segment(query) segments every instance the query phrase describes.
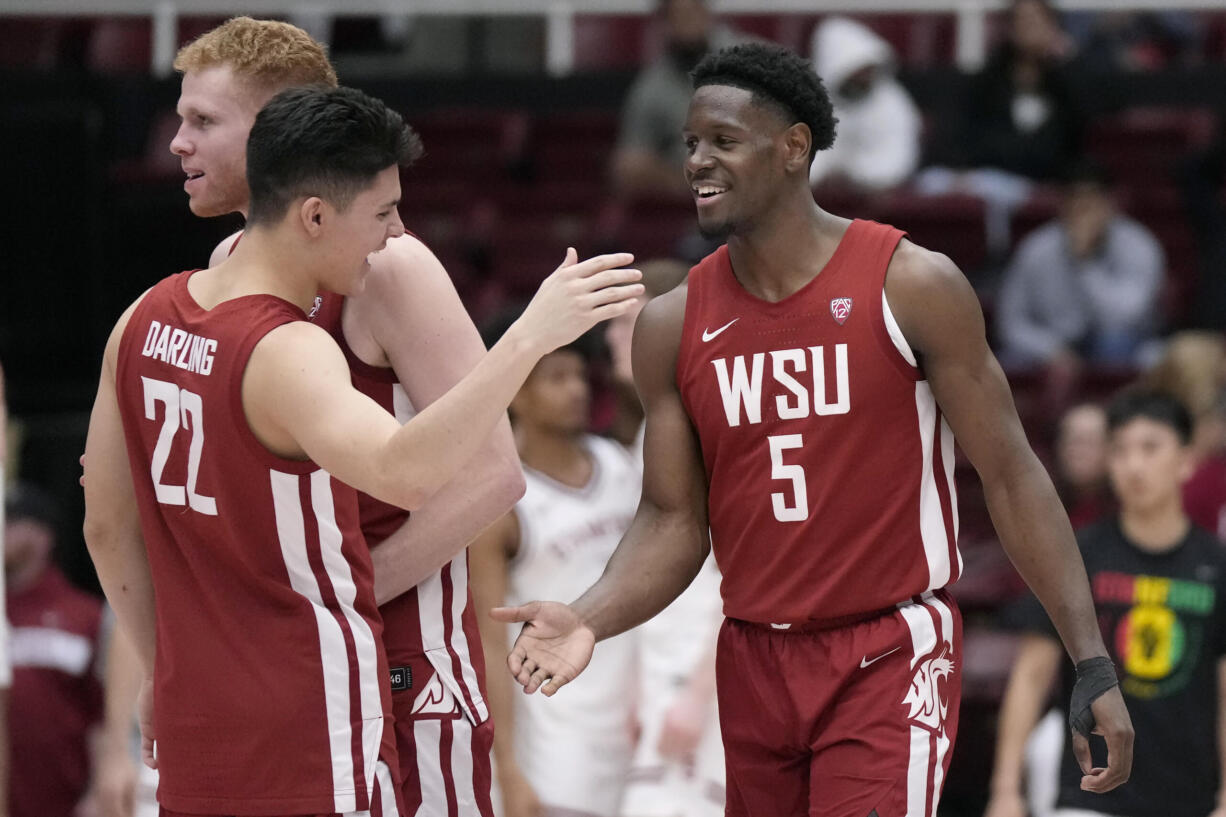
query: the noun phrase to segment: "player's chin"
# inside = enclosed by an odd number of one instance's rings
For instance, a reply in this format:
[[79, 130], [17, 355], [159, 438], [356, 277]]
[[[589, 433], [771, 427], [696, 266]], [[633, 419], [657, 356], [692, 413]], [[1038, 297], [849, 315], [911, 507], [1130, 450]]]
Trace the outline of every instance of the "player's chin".
[[710, 240], [725, 240], [731, 235], [734, 225], [730, 219], [711, 215], [706, 215], [700, 212], [698, 218], [698, 229], [703, 238]]
[[244, 206], [240, 203], [224, 200], [198, 193], [194, 195], [189, 194], [189, 208], [195, 216], [203, 218], [216, 218], [240, 211]]

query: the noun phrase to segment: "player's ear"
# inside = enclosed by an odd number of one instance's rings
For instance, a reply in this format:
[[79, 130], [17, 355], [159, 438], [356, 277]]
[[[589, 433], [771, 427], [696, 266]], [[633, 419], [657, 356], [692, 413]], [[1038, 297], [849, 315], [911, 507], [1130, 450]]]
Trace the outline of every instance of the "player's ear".
[[309, 236], [316, 237], [322, 231], [324, 222], [326, 218], [326, 205], [319, 196], [311, 196], [304, 199], [299, 206], [299, 220]]
[[812, 134], [808, 125], [801, 123], [795, 123], [785, 130], [783, 134], [783, 144], [786, 169], [790, 172], [801, 172], [808, 175], [810, 149], [812, 144]]

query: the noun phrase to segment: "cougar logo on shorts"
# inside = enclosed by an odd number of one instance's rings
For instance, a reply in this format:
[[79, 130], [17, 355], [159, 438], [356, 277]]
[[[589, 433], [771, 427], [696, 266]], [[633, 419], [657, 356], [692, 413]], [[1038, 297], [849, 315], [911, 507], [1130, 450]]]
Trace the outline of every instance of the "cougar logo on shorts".
[[413, 703], [412, 714], [416, 715], [429, 714], [451, 714], [458, 711], [458, 705], [449, 689], [441, 681], [439, 677], [435, 672]]
[[853, 302], [852, 298], [849, 297], [833, 298], [830, 303], [831, 314], [839, 325], [843, 325], [849, 316], [852, 308]]
[[945, 686], [945, 682], [954, 669], [950, 645], [944, 642], [939, 653], [922, 661], [913, 678], [909, 691], [901, 703], [910, 705], [909, 718], [933, 730], [941, 729], [948, 707], [948, 701]]

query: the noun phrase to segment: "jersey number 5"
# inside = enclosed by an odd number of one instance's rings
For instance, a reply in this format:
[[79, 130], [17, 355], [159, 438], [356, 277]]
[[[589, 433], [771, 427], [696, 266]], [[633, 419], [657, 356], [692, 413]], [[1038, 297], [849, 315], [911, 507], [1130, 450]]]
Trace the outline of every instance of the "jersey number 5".
[[806, 476], [803, 466], [795, 464], [784, 464], [782, 457], [783, 451], [803, 448], [803, 437], [799, 434], [767, 436], [770, 453], [772, 470], [771, 475], [772, 480], [790, 480], [792, 484], [792, 504], [788, 504], [786, 495], [781, 492], [772, 492], [771, 497], [774, 514], [777, 520], [783, 522], [798, 522], [805, 521], [809, 514], [807, 495]]
[[[193, 510], [206, 515], [217, 515], [216, 499], [198, 494], [196, 488], [204, 439], [202, 399], [199, 395], [168, 382], [143, 377], [145, 417], [150, 420], [156, 420], [156, 403], [162, 403], [165, 407], [163, 422], [151, 461], [151, 471], [157, 500], [163, 504], [183, 506], [187, 505]], [[190, 425], [192, 434], [188, 451], [188, 470], [186, 486], [163, 484], [162, 477], [177, 430]]]

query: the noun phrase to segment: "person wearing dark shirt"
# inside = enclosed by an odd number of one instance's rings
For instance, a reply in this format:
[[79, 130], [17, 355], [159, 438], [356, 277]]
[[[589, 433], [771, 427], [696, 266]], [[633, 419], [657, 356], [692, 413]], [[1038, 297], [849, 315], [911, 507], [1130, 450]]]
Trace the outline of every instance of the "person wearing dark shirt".
[[[1221, 789], [1226, 713], [1219, 704], [1226, 687], [1226, 553], [1209, 533], [1195, 526], [1183, 511], [1180, 488], [1192, 471], [1188, 448], [1192, 424], [1188, 411], [1170, 395], [1150, 390], [1135, 390], [1118, 397], [1108, 409], [1110, 479], [1120, 505], [1119, 514], [1082, 530], [1077, 536], [1091, 584], [1102, 634], [1116, 665], [1136, 735], [1134, 769], [1129, 783], [1107, 794], [1092, 795], [1079, 789], [1080, 773], [1066, 734], [1055, 814], [1127, 817], [1226, 817]], [[1025, 599], [1007, 613], [1025, 634], [1003, 701], [987, 817], [1023, 817], [1026, 813], [1021, 790], [1024, 743], [1043, 710], [1053, 680], [1059, 675], [1066, 690], [1073, 682], [1072, 666], [1065, 666], [1056, 632], [1036, 600]], [[1102, 762], [1098, 738], [1091, 745], [1096, 766]]]
[[1036, 180], [1052, 179], [1079, 153], [1082, 127], [1074, 94], [1060, 66], [1069, 46], [1054, 10], [1046, 0], [1015, 0], [1009, 10], [1009, 37], [992, 55], [970, 85], [964, 119], [966, 159], [970, 167], [991, 167]]

